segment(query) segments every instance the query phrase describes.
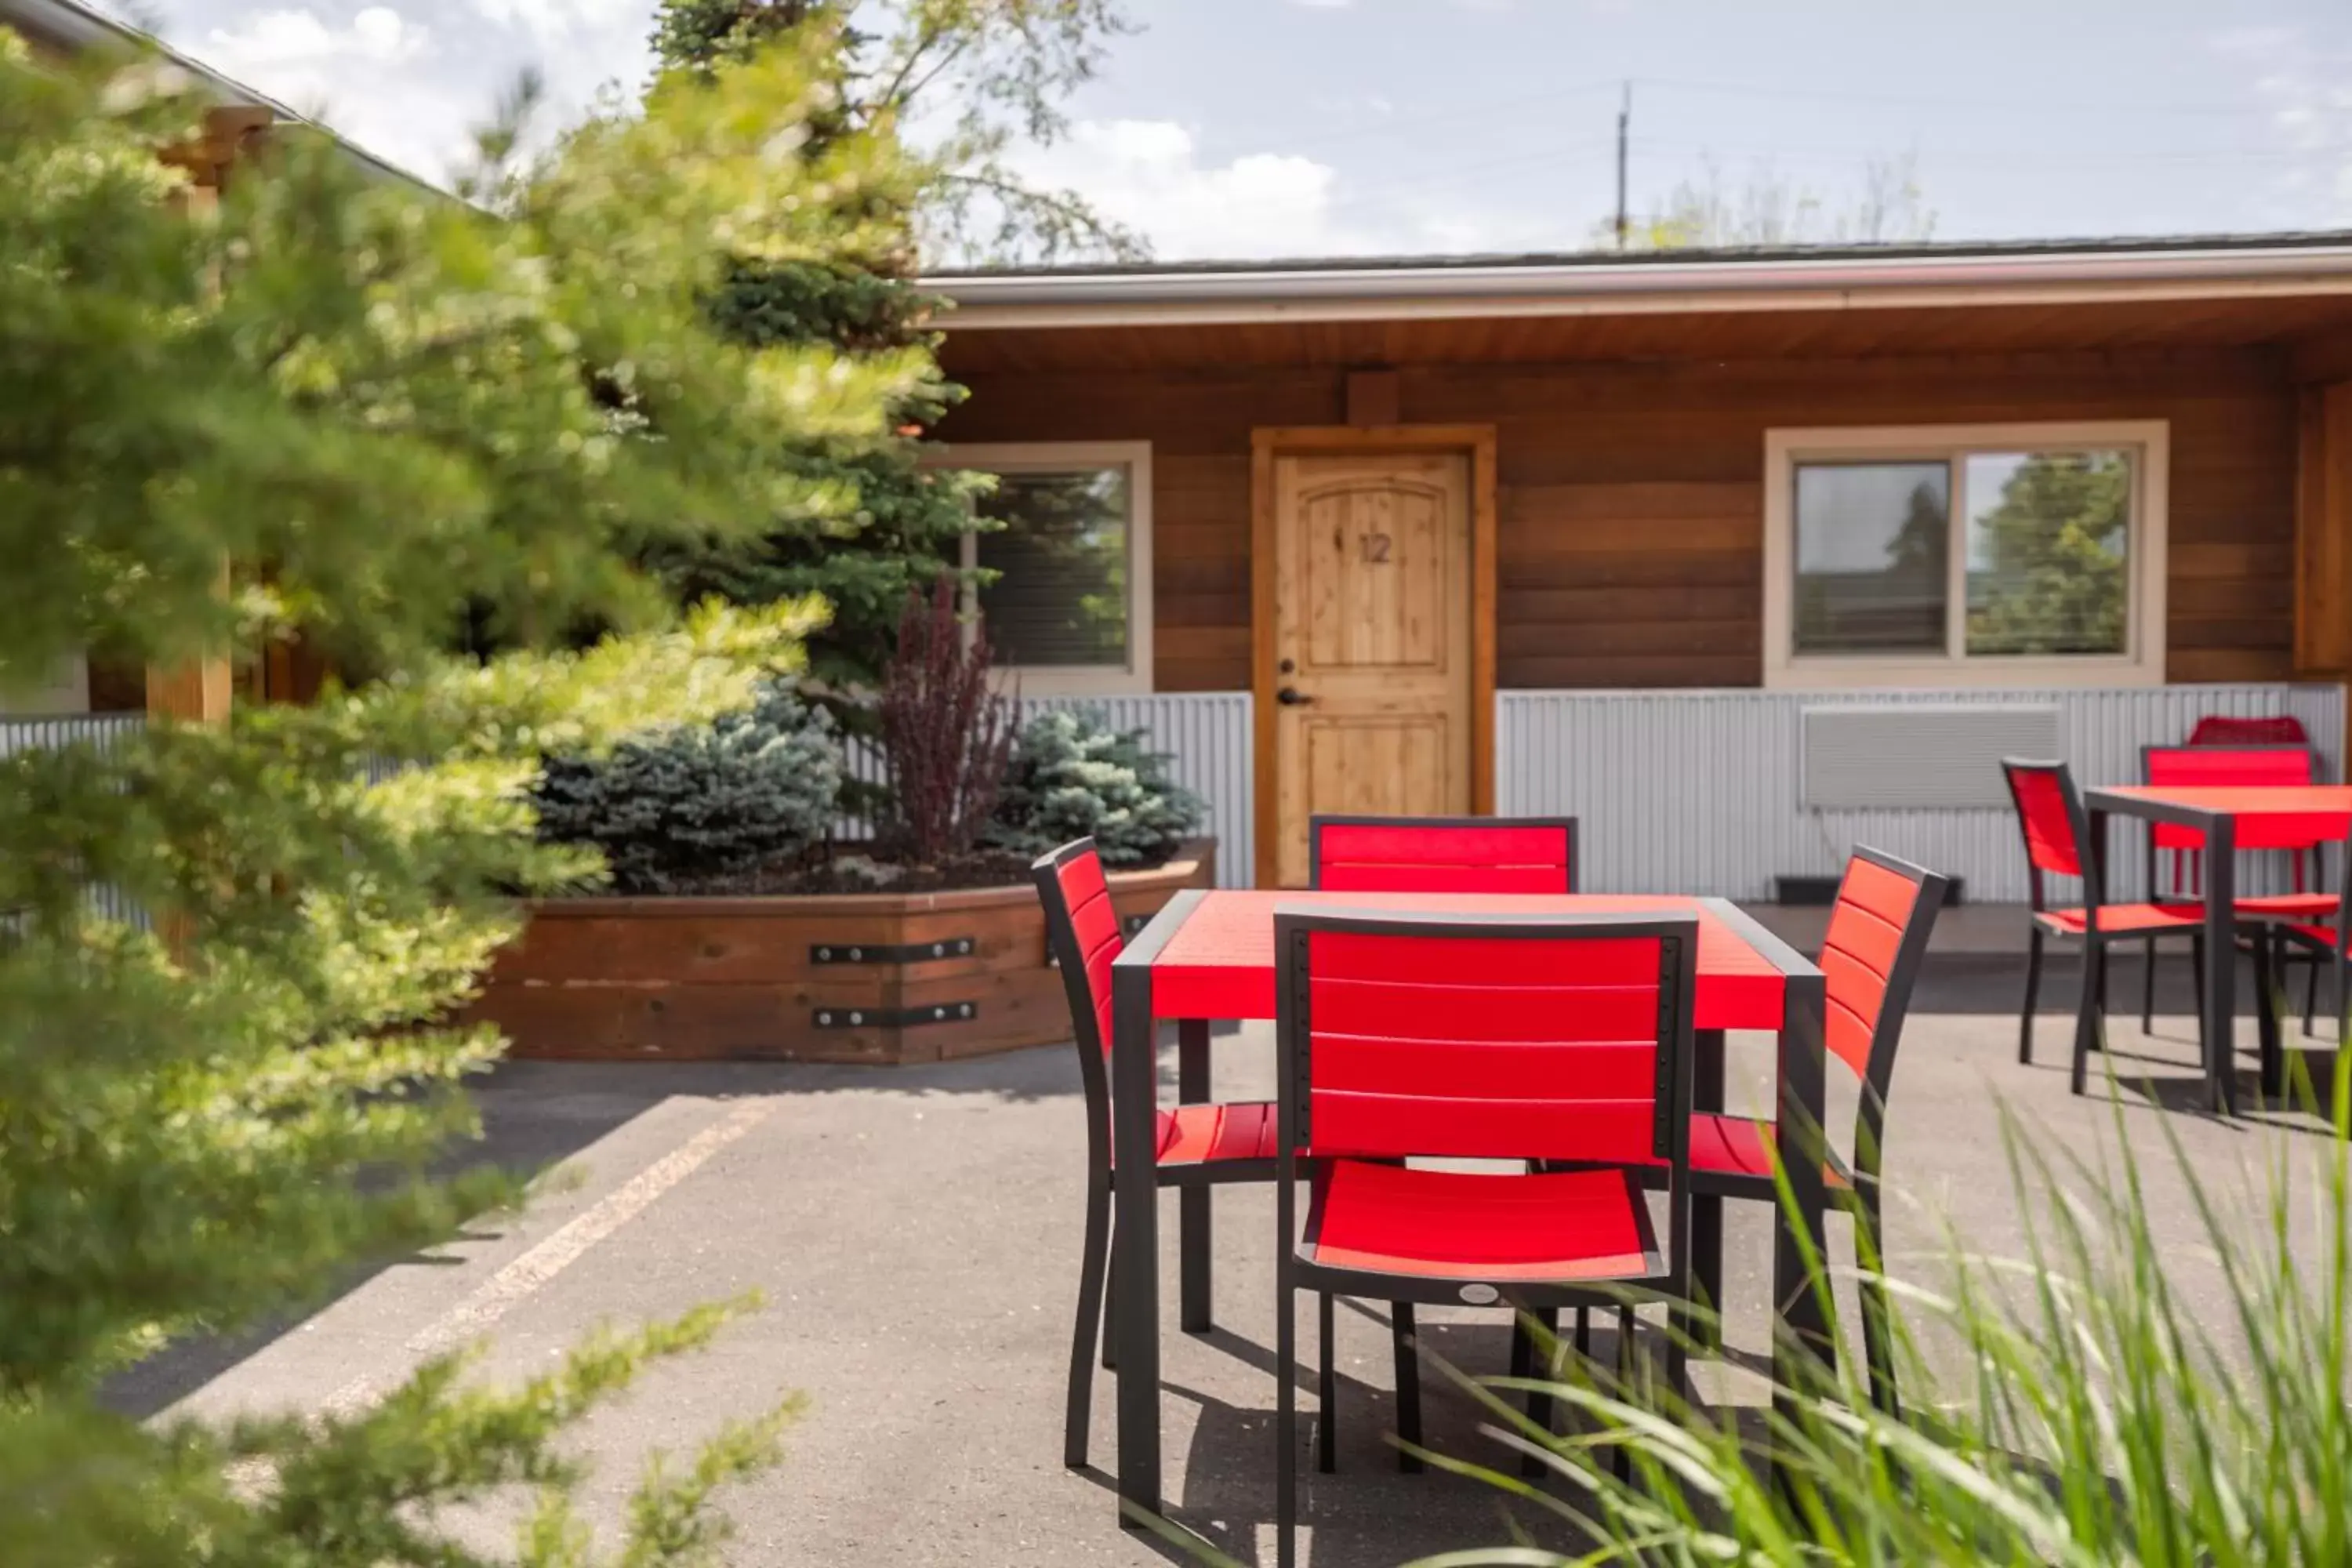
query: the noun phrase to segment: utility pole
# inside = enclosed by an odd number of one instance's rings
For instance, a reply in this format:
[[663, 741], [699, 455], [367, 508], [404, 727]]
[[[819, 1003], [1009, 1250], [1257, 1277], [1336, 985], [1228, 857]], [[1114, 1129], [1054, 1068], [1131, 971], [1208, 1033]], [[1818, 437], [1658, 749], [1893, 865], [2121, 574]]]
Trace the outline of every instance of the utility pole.
[[1629, 235], [1627, 175], [1628, 172], [1628, 148], [1631, 105], [1631, 82], [1629, 78], [1622, 85], [1620, 113], [1617, 120], [1616, 153], [1616, 195], [1615, 234], [1617, 248], [1622, 252], [1628, 247]]

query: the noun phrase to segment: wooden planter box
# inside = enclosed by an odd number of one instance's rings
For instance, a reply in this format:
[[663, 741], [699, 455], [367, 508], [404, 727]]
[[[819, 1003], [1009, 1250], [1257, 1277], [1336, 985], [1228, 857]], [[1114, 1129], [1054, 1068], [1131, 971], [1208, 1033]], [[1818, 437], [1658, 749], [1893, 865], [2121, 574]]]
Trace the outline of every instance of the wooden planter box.
[[[524, 935], [500, 953], [467, 1018], [496, 1024], [512, 1041], [514, 1057], [572, 1059], [762, 1059], [858, 1063], [929, 1062], [1066, 1040], [1071, 1030], [1061, 979], [1047, 961], [1043, 914], [1034, 888], [1028, 884], [927, 894], [569, 899], [534, 901]], [[1180, 889], [1211, 885], [1214, 841], [1199, 840], [1160, 868], [1109, 876], [1115, 909], [1132, 931]]]

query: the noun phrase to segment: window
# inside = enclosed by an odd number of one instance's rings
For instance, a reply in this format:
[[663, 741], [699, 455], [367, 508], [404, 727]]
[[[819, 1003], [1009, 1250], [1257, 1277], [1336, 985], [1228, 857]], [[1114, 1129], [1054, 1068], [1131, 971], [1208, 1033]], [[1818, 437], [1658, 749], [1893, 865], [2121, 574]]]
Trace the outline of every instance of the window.
[[1767, 439], [1765, 676], [1767, 686], [2156, 684], [2163, 676], [2164, 507], [2168, 429], [2160, 421], [2076, 426], [1774, 431]]
[[963, 565], [991, 574], [974, 600], [1000, 667], [1017, 677], [1024, 692], [1045, 695], [1150, 691], [1151, 684], [1150, 464], [1148, 442], [950, 447], [940, 459], [944, 465], [992, 473], [999, 479], [994, 491], [975, 500], [975, 514], [988, 524], [964, 536]]

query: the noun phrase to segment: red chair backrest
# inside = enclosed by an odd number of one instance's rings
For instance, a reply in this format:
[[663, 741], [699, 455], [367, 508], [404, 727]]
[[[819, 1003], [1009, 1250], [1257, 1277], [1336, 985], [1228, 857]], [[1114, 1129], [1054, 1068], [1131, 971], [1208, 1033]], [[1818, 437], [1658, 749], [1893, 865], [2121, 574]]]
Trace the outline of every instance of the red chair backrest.
[[2065, 764], [2004, 760], [2002, 764], [2019, 816], [2030, 866], [2040, 871], [2076, 878], [2083, 874], [2081, 847], [2074, 824], [2080, 806]]
[[1864, 849], [1850, 858], [1838, 892], [1819, 963], [1824, 975], [1827, 1006], [1826, 1042], [1831, 1052], [1859, 1076], [1868, 1076], [1882, 1022], [1900, 1023], [1885, 1015], [1890, 987], [1899, 982], [1906, 989], [1912, 976], [1903, 964], [1906, 941], [1924, 945], [1926, 928], [1932, 925], [1948, 879]]
[[2200, 719], [2192, 728], [2188, 745], [2308, 744], [2308, 734], [2298, 720], [2291, 715], [2245, 718], [2211, 714]]
[[1603, 916], [1534, 920], [1281, 913], [1276, 921], [1284, 1079], [1299, 1153], [1316, 1156], [1568, 1159], [1638, 1163], [1686, 1157], [1688, 1086], [1677, 1068], [1689, 1058], [1696, 921]]
[[1891, 1085], [1895, 1059], [1911, 995], [1949, 879], [1871, 849], [1857, 849], [1847, 864], [1819, 961], [1825, 981], [1825, 1042], [1830, 1053], [1864, 1080], [1853, 1144], [1854, 1168], [1865, 1174], [1876, 1174], [1885, 1101]]
[[1576, 891], [1575, 819], [1361, 817], [1321, 816], [1310, 819], [1310, 886], [1318, 889], [1346, 891], [1559, 894]]
[[[2308, 746], [2294, 744], [2218, 745], [2193, 743], [2179, 746], [2151, 746], [2143, 749], [2143, 783], [2190, 786], [2254, 785], [2306, 785], [2318, 782], [2315, 753]], [[2154, 847], [2165, 849], [2200, 849], [2202, 833], [2177, 824], [2155, 824], [2152, 834]]]
[[1061, 969], [1081, 1056], [1091, 1056], [1097, 1064], [1112, 1040], [1111, 965], [1123, 950], [1124, 942], [1095, 844], [1089, 837], [1068, 844], [1033, 862], [1032, 872], [1045, 910], [1049, 947]]

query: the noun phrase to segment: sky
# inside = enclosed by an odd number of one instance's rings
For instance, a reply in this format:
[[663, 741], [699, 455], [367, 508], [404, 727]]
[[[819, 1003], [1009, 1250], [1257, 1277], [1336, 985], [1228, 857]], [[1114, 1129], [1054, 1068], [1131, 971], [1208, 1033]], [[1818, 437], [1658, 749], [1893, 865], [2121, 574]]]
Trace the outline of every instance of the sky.
[[[1873, 163], [1906, 166], [1936, 239], [2040, 238], [2352, 226], [2352, 5], [2335, 0], [1128, 0], [1139, 31], [1114, 41], [1105, 70], [1069, 101], [1070, 134], [1023, 156], [1033, 176], [1076, 188], [1145, 233], [1161, 258], [1565, 249], [1593, 244], [1614, 209], [1616, 114], [1631, 81], [1630, 204], [1637, 219], [1685, 182], [1811, 197], [1823, 226], [1851, 209]], [[444, 177], [503, 87], [527, 64], [544, 70], [558, 106], [584, 106], [604, 83], [641, 84], [652, 0], [146, 0], [137, 14], [184, 52], [336, 126], [360, 143], [428, 177]]]

